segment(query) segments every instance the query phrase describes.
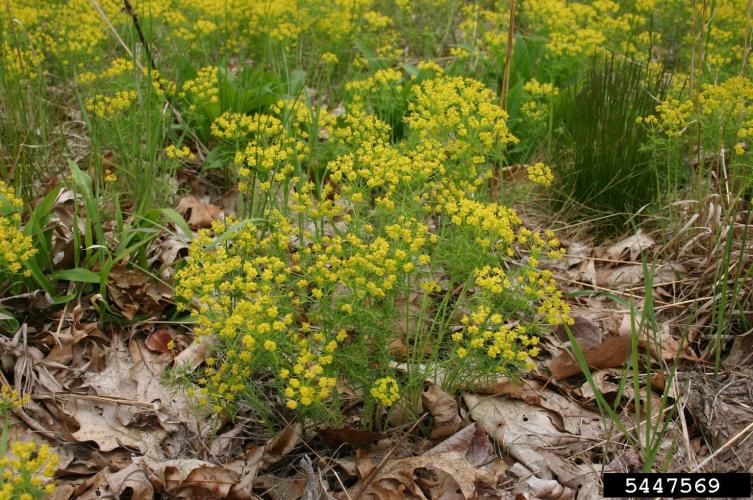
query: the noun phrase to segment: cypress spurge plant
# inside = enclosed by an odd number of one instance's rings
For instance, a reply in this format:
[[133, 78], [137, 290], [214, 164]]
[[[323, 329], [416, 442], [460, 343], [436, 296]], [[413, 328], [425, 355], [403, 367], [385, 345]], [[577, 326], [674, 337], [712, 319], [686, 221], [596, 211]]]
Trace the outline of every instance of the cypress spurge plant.
[[17, 499], [34, 500], [45, 498], [55, 490], [54, 484], [49, 481], [54, 474], [58, 461], [58, 455], [52, 452], [47, 444], [38, 445], [35, 441], [16, 441], [10, 442], [9, 433], [10, 416], [11, 412], [30, 402], [29, 394], [22, 395], [16, 390], [4, 385], [0, 388], [0, 425], [2, 429], [0, 436], [0, 500], [13, 500]]
[[[346, 149], [329, 163], [323, 187], [282, 168], [276, 174], [293, 188], [288, 197], [272, 196], [255, 219], [218, 221], [194, 240], [186, 266], [177, 273], [176, 298], [197, 317], [196, 335], [209, 337], [213, 352], [202, 371], [192, 375], [178, 366], [175, 373], [198, 403], [214, 413], [253, 411], [271, 422], [298, 417], [327, 425], [343, 424], [340, 384], [351, 386], [363, 399], [365, 425], [381, 428], [385, 409], [400, 406], [409, 414], [416, 406], [427, 378], [452, 392], [475, 380], [502, 375], [515, 376], [532, 367], [539, 340], [553, 326], [569, 321], [569, 310], [550, 273], [539, 268], [539, 259], [562, 255], [554, 234], [528, 231], [514, 210], [489, 199], [488, 182], [494, 162], [503, 160], [507, 145], [517, 141], [507, 128], [505, 115], [492, 91], [470, 78], [440, 76], [417, 83], [404, 121], [405, 134], [401, 142], [391, 143], [388, 124], [359, 107], [352, 108], [358, 120], [341, 116], [329, 123], [329, 141]], [[257, 161], [257, 153], [272, 148], [255, 128], [249, 135], [239, 166], [241, 178], [262, 179], [277, 162]], [[299, 142], [308, 128], [290, 127], [286, 141]], [[542, 164], [532, 175], [538, 183], [549, 172]]]

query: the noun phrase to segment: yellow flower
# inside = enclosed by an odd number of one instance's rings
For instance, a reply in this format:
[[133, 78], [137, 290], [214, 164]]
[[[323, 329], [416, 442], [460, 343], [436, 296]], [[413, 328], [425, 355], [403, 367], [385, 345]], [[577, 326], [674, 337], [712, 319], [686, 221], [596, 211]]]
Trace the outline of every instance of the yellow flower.
[[554, 179], [554, 177], [551, 168], [543, 163], [539, 162], [528, 167], [527, 170], [528, 177], [530, 181], [547, 187], [551, 185]]
[[383, 377], [375, 381], [370, 392], [371, 396], [378, 400], [384, 407], [390, 407], [400, 399], [399, 387], [397, 381], [392, 377]]

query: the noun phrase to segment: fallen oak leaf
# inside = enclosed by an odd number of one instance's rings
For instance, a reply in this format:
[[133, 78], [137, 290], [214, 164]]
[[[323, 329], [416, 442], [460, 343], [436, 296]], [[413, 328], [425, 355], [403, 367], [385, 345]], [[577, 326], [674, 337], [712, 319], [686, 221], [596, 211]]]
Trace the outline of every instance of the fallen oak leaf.
[[548, 410], [522, 402], [501, 397], [482, 397], [466, 393], [464, 398], [472, 419], [481, 425], [487, 433], [516, 459], [545, 479], [552, 479], [553, 475], [540, 451], [548, 447], [578, 444], [580, 437], [559, 430], [554, 424]]
[[195, 196], [184, 196], [179, 202], [177, 208], [178, 213], [187, 219], [188, 224], [191, 229], [205, 228], [210, 227], [214, 220], [222, 219], [224, 215], [223, 211], [217, 206], [210, 203], [205, 203]]
[[470, 500], [479, 497], [482, 492], [496, 491], [497, 480], [492, 475], [473, 466], [460, 453], [450, 452], [433, 455], [425, 455], [401, 459], [390, 462], [363, 493], [361, 498], [388, 499], [418, 498], [423, 499], [429, 498], [458, 499]]
[[[597, 323], [592, 320], [582, 317], [576, 317], [574, 323], [570, 328], [571, 335], [578, 341], [578, 345], [589, 367], [597, 369], [612, 368], [622, 366], [630, 351], [632, 341], [630, 335], [603, 336]], [[548, 366], [555, 379], [560, 380], [581, 373], [581, 367], [572, 354], [565, 349], [561, 349], [559, 354], [550, 361]], [[558, 331], [558, 336], [562, 337], [565, 327]]]
[[528, 469], [520, 463], [516, 463], [509, 469], [509, 473], [521, 479], [514, 490], [517, 494], [516, 498], [529, 498], [528, 495], [537, 500], [573, 500], [576, 498], [575, 493], [572, 489], [562, 485], [556, 480], [552, 479], [543, 479], [536, 476]]
[[[585, 358], [590, 368], [597, 369], [602, 369], [622, 366], [626, 359], [630, 351], [631, 341], [630, 337], [616, 336], [609, 336], [604, 339], [600, 345], [592, 349], [582, 349]], [[580, 366], [573, 356], [567, 352], [563, 352], [558, 357], [551, 360], [549, 366], [553, 376], [559, 380], [581, 373]]]
[[237, 472], [211, 463], [195, 459], [156, 460], [147, 456], [136, 458], [153, 484], [172, 497], [183, 498], [200, 498], [215, 497], [226, 498], [232, 487], [238, 480]]
[[492, 444], [485, 430], [476, 421], [457, 432], [423, 454], [426, 455], [436, 455], [451, 452], [455, 452], [463, 455], [468, 462], [475, 466], [479, 466], [488, 462], [490, 458], [494, 456], [493, 451]]
[[102, 469], [98, 474], [81, 484], [72, 492], [75, 498], [82, 500], [91, 500], [110, 497], [115, 498], [130, 498], [134, 500], [149, 500], [154, 498], [154, 489], [145, 472], [139, 464], [133, 463], [117, 472], [113, 472], [108, 468]]
[[191, 372], [200, 366], [208, 356], [213, 340], [213, 336], [207, 334], [206, 336], [194, 337], [194, 341], [174, 358], [174, 366], [186, 368]]
[[435, 384], [429, 384], [428, 388], [421, 394], [421, 398], [424, 409], [432, 415], [433, 419], [433, 426], [430, 435], [430, 439], [441, 439], [449, 436], [455, 433], [462, 425], [462, 420], [459, 415], [457, 400], [450, 395]]
[[288, 426], [274, 438], [265, 445], [250, 448], [246, 451], [242, 460], [237, 460], [228, 464], [227, 468], [233, 471], [238, 475], [238, 479], [229, 492], [231, 498], [242, 500], [255, 498], [253, 491], [254, 483], [259, 472], [276, 463], [295, 448], [301, 442], [302, 428], [300, 422]]
[[635, 235], [626, 238], [610, 246], [606, 251], [606, 255], [613, 260], [622, 260], [628, 257], [633, 261], [644, 251], [649, 249], [655, 245], [655, 241], [649, 236], [639, 229]]
[[171, 354], [174, 349], [173, 335], [168, 328], [160, 328], [150, 334], [145, 341], [145, 345], [148, 349], [165, 354]]

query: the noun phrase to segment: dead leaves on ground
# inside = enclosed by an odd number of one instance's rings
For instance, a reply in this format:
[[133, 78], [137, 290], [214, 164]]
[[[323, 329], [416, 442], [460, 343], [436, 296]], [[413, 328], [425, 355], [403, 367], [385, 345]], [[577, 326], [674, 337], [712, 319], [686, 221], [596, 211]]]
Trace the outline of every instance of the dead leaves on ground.
[[[569, 327], [572, 335], [577, 341], [584, 357], [589, 367], [597, 369], [610, 368], [622, 366], [627, 358], [630, 351], [632, 341], [630, 333], [613, 335], [605, 335], [598, 323], [588, 318], [577, 316], [573, 325]], [[581, 373], [581, 368], [575, 358], [568, 350], [563, 348], [549, 363], [549, 368], [556, 379], [563, 379]], [[564, 340], [568, 338], [562, 326], [558, 332], [560, 337]]]
[[[299, 424], [288, 425], [277, 436], [250, 436], [242, 421], [233, 425], [201, 418], [181, 394], [160, 383], [161, 375], [170, 364], [196, 370], [207, 356], [207, 340], [195, 340], [169, 327], [149, 327], [139, 332], [106, 331], [85, 320], [86, 310], [81, 306], [62, 310], [46, 328], [34, 333], [46, 350], [7, 342], [16, 370], [15, 380], [33, 385], [45, 396], [26, 409], [43, 428], [56, 430], [62, 456], [56, 498], [130, 497], [139, 500], [161, 495], [173, 498], [216, 498], [251, 499], [262, 495], [275, 499], [329, 497], [347, 499], [358, 493], [361, 498], [524, 499], [584, 499], [597, 497], [606, 424], [594, 410], [594, 386], [570, 378], [582, 374], [564, 329], [546, 346], [552, 357], [533, 376], [552, 377], [551, 387], [536, 380], [514, 381], [506, 379], [473, 382], [460, 399], [427, 382], [418, 407], [391, 418], [410, 425], [409, 416], [426, 412], [424, 439], [400, 430], [377, 434], [357, 427], [306, 430]], [[660, 366], [675, 359], [699, 360], [689, 341], [680, 337], [669, 316], [660, 322], [656, 336], [645, 336], [637, 319], [612, 301], [580, 298], [571, 332], [590, 367], [596, 389], [608, 399], [620, 392], [626, 403], [651, 401], [658, 408], [657, 396], [646, 387], [619, 390], [620, 374], [637, 334], [637, 349], [658, 367], [649, 385], [662, 391], [666, 380]], [[654, 239], [641, 231], [612, 245], [594, 248], [570, 241], [566, 258], [550, 265], [570, 287], [610, 289], [615, 295], [640, 303], [645, 268], [640, 255], [657, 247]], [[128, 319], [159, 315], [172, 298], [169, 286], [122, 262], [111, 269], [108, 290], [111, 304]], [[719, 405], [709, 404], [717, 387], [707, 384], [687, 406], [717, 448], [744, 426], [746, 404], [725, 396]], [[186, 251], [185, 241], [162, 234], [149, 247], [149, 262], [160, 268], [159, 276], [169, 281], [173, 262]], [[212, 221], [223, 217], [223, 209], [192, 195], [181, 200], [178, 209], [193, 230], [210, 226]], [[674, 285], [684, 268], [671, 260], [653, 268], [655, 300], [674, 300]], [[628, 447], [605, 467], [617, 471], [641, 468], [640, 458]], [[69, 260], [70, 237], [62, 229], [53, 244], [61, 266]], [[395, 350], [406, 351], [413, 325], [395, 325]], [[67, 194], [56, 208], [57, 218], [65, 220], [75, 199]], [[17, 297], [18, 307], [37, 307], [45, 301], [31, 297]], [[735, 471], [741, 454], [720, 455], [718, 459]], [[639, 422], [636, 434], [646, 433]]]

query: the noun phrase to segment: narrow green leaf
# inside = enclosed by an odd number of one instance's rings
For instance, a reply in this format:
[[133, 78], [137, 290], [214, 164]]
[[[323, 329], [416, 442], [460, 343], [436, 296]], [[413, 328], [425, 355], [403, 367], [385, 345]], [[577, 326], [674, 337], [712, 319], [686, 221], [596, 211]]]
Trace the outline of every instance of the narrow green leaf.
[[73, 268], [71, 269], [63, 270], [53, 273], [53, 278], [60, 280], [87, 283], [100, 283], [100, 275], [84, 268]]

